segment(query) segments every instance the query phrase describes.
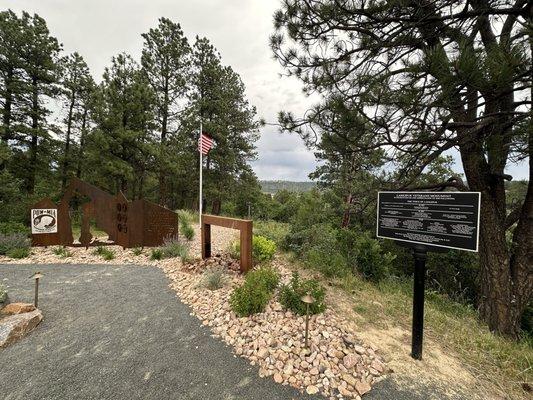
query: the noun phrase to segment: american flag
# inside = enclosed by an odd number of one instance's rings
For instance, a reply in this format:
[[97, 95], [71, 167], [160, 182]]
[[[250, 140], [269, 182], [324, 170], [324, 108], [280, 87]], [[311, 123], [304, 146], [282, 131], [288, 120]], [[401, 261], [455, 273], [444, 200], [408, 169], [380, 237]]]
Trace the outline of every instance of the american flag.
[[210, 136], [203, 132], [202, 133], [199, 140], [199, 150], [202, 154], [203, 155], [207, 155], [209, 151], [213, 146], [213, 140]]

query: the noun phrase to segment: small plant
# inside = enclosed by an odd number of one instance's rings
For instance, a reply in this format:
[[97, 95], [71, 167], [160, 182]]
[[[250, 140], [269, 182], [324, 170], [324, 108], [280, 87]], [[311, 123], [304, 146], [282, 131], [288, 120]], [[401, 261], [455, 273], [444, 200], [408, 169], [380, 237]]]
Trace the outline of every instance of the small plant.
[[251, 271], [246, 275], [245, 281], [253, 285], [258, 286], [264, 286], [269, 292], [273, 292], [277, 287], [279, 283], [280, 279], [280, 275], [277, 271], [270, 267], [261, 267]]
[[264, 311], [265, 308], [279, 282], [279, 274], [271, 268], [263, 267], [247, 273], [244, 284], [233, 291], [230, 297], [230, 304], [234, 312], [241, 317]]
[[385, 253], [382, 249], [379, 241], [372, 239], [369, 235], [365, 234], [357, 239], [355, 243], [356, 259], [357, 267], [365, 279], [375, 282], [379, 282], [388, 276], [395, 257], [394, 255], [388, 252]]
[[190, 212], [184, 210], [180, 210], [178, 211], [179, 219], [180, 231], [185, 238], [190, 241], [194, 238], [195, 233], [193, 228], [191, 225], [192, 222], [194, 217]]
[[162, 258], [169, 258], [180, 257], [184, 263], [189, 260], [188, 249], [186, 245], [182, 243], [176, 238], [169, 238], [164, 240], [164, 244], [161, 248], [162, 254]]
[[154, 248], [156, 249], [152, 249], [150, 257], [151, 260], [161, 260], [163, 257], [163, 253], [161, 249], [159, 248]]
[[93, 254], [101, 256], [103, 259], [107, 261], [112, 260], [115, 258], [115, 253], [111, 250], [103, 246], [98, 246], [96, 250], [95, 250]]
[[226, 281], [226, 277], [222, 268], [215, 268], [205, 272], [201, 281], [201, 286], [213, 291], [221, 288], [225, 285]]
[[[258, 264], [263, 263], [270, 261], [273, 257], [276, 251], [276, 243], [273, 241], [261, 236], [254, 235], [252, 239], [252, 251], [253, 259], [254, 263]], [[237, 259], [240, 257], [240, 241], [235, 241], [230, 243], [228, 250], [229, 253], [232, 258]]]
[[54, 254], [62, 258], [67, 258], [72, 256], [72, 254], [66, 247], [62, 246], [57, 246], [59, 247], [55, 247], [52, 251]]
[[0, 304], [4, 303], [7, 299], [7, 290], [3, 284], [0, 284]]
[[193, 240], [195, 233], [195, 232], [192, 226], [188, 225], [183, 225], [182, 223], [181, 227], [181, 231], [183, 235], [186, 239], [190, 241]]
[[26, 248], [29, 252], [30, 241], [26, 235], [22, 233], [14, 233], [10, 234], [0, 234], [0, 254], [5, 255], [11, 250]]
[[310, 314], [317, 314], [322, 312], [327, 308], [324, 301], [325, 295], [325, 290], [319, 283], [319, 282], [313, 279], [309, 280], [301, 280], [298, 273], [294, 271], [290, 282], [288, 285], [284, 285], [280, 288], [279, 297], [280, 302], [285, 308], [290, 310], [299, 315], [305, 315], [306, 311], [306, 304], [301, 301], [301, 299], [304, 295], [309, 294], [314, 298], [315, 302], [309, 306], [309, 310]]
[[143, 251], [142, 248], [136, 247], [132, 249], [133, 254], [136, 256], [140, 256], [141, 255]]
[[273, 257], [276, 251], [276, 246], [275, 242], [266, 238], [262, 236], [254, 235], [252, 240], [253, 258], [255, 262], [260, 263], [270, 261]]
[[24, 247], [22, 248], [13, 248], [6, 252], [6, 255], [11, 258], [16, 259], [20, 259], [28, 257], [30, 255], [30, 251], [28, 247]]
[[30, 231], [30, 229], [25, 225], [21, 223], [17, 222], [1, 222], [0, 225], [0, 234], [7, 235], [18, 234], [16, 233], [24, 234], [25, 236], [29, 235]]

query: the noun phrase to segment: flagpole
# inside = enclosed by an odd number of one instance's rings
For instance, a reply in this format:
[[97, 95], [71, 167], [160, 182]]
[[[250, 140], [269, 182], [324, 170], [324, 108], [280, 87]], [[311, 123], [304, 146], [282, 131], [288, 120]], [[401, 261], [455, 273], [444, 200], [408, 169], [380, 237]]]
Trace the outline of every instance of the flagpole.
[[202, 229], [201, 223], [202, 209], [203, 205], [202, 196], [202, 121], [200, 121], [199, 143], [199, 175], [199, 219], [200, 229]]

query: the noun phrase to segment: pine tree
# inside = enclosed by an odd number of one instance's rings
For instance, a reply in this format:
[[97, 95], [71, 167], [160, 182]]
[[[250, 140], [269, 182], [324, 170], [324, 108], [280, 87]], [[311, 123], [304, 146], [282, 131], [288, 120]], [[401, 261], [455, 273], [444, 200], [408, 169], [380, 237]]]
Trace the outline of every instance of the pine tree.
[[96, 127], [88, 137], [87, 156], [92, 167], [92, 173], [91, 180], [112, 191], [121, 191], [133, 198], [139, 198], [143, 196], [147, 175], [152, 166], [154, 153], [153, 116], [152, 112], [154, 99], [154, 94], [148, 83], [145, 75], [134, 60], [128, 54], [120, 54], [112, 59], [112, 65], [105, 70], [102, 83], [98, 89], [93, 111]]
[[[71, 149], [75, 130], [79, 131], [80, 148], [84, 139], [83, 136], [86, 129], [88, 106], [88, 93], [94, 85], [89, 69], [83, 58], [76, 52], [61, 59], [61, 74], [62, 98], [66, 110], [66, 114], [63, 122], [65, 126], [64, 153], [62, 158], [61, 173], [61, 188], [64, 190], [74, 159]], [[82, 149], [76, 156], [83, 156]], [[82, 161], [78, 158], [78, 165]]]
[[160, 142], [158, 158], [159, 180], [159, 204], [167, 205], [168, 184], [167, 179], [168, 172], [176, 161], [174, 155], [176, 154], [169, 146], [168, 135], [172, 136], [177, 131], [180, 121], [180, 113], [184, 106], [190, 72], [190, 57], [191, 49], [180, 25], [166, 18], [160, 18], [158, 26], [143, 34], [144, 44], [141, 60], [142, 67], [155, 94], [154, 98], [158, 129], [160, 133]]

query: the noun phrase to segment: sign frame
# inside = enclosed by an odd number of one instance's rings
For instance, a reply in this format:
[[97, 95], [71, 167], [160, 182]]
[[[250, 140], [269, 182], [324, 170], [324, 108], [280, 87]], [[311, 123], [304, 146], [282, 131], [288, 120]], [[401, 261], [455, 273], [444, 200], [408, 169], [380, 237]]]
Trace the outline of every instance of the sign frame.
[[[31, 208], [30, 212], [31, 218], [31, 231], [32, 235], [51, 234], [58, 234], [58, 208], [51, 207], [49, 208]], [[40, 212], [41, 215], [51, 215], [49, 216], [55, 220], [53, 226], [46, 230], [38, 229], [34, 223], [35, 219], [39, 217], [39, 215], [34, 215]]]
[[[479, 253], [480, 220], [481, 198], [481, 192], [467, 191], [452, 191], [454, 192], [446, 191], [441, 192], [419, 191], [378, 191], [377, 205], [376, 210], [376, 237], [386, 239], [402, 242], [406, 244], [426, 246], [430, 251], [434, 247], [442, 249], [451, 249]], [[379, 235], [380, 211], [380, 195], [383, 193], [392, 194], [390, 193], [399, 194], [426, 194], [430, 193], [443, 194], [468, 194], [477, 195], [477, 209], [476, 232], [476, 244], [475, 249], [464, 248], [437, 244], [405, 239], [401, 239], [393, 237]], [[434, 233], [437, 235], [440, 233]], [[413, 219], [418, 219], [414, 217]]]

